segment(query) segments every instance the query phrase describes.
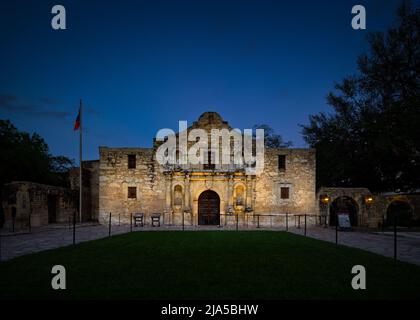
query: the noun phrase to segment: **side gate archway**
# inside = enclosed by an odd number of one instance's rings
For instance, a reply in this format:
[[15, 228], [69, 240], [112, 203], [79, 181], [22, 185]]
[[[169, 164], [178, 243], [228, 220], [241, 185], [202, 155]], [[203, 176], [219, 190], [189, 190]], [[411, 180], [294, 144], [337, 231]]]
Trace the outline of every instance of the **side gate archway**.
[[368, 207], [366, 204], [366, 199], [371, 198], [371, 192], [366, 188], [329, 188], [323, 187], [318, 191], [319, 209], [319, 214], [326, 217], [327, 225], [335, 226], [337, 222], [337, 214], [341, 213], [345, 213], [349, 214], [351, 226], [363, 226], [367, 224], [368, 220]]
[[335, 199], [331, 204], [329, 210], [329, 225], [334, 226], [337, 224], [337, 214], [348, 214], [350, 219], [350, 223], [352, 227], [358, 226], [358, 214], [359, 210], [358, 206], [356, 202], [352, 197], [343, 196]]
[[412, 224], [414, 210], [413, 209], [408, 202], [400, 200], [394, 200], [388, 205], [386, 213], [386, 222], [385, 220], [386, 225], [390, 226], [394, 225], [394, 219], [397, 218], [396, 222], [398, 226], [408, 227]]

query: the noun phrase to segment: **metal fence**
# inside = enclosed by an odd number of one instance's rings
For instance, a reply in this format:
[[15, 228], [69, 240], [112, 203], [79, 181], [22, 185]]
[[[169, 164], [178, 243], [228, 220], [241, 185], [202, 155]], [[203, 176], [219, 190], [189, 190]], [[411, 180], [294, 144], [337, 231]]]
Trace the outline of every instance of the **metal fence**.
[[[302, 235], [308, 236], [308, 229], [312, 226], [318, 226], [327, 227], [327, 215], [311, 214], [299, 214], [281, 213], [271, 214], [241, 213], [239, 214], [220, 214], [217, 221], [213, 223], [213, 227], [223, 230], [234, 230], [238, 231], [247, 230], [255, 230], [272, 229], [288, 232], [290, 228], [300, 229]], [[155, 226], [158, 231], [160, 226], [167, 229], [184, 231], [194, 229], [200, 229], [201, 226], [197, 226], [186, 223], [185, 214], [182, 215], [182, 221], [180, 225], [163, 225], [163, 214], [154, 214], [154, 222], [151, 215], [143, 215], [141, 223], [135, 219], [135, 213], [131, 213], [129, 219], [129, 224], [125, 219], [123, 224], [121, 214], [114, 214], [110, 212], [107, 218], [107, 224], [94, 224], [91, 226], [99, 226], [101, 230], [97, 237], [85, 238], [84, 241], [120, 234], [132, 232], [136, 230], [145, 230], [141, 227], [148, 227]], [[53, 234], [57, 234], [57, 238], [62, 238], [63, 232], [69, 236], [65, 240], [68, 244], [80, 242], [81, 233], [77, 230], [81, 230], [86, 224], [76, 224], [75, 219], [69, 218], [68, 223], [43, 229], [43, 232], [58, 230], [60, 231]], [[386, 227], [393, 232], [394, 254], [394, 260], [397, 261], [397, 251], [398, 221], [395, 216], [393, 227]], [[39, 234], [41, 231], [37, 228], [32, 228], [30, 222], [23, 234]], [[335, 229], [335, 243], [339, 244], [341, 229], [336, 224]], [[2, 257], [3, 247], [2, 239], [6, 236], [0, 233], [0, 262]], [[15, 228], [14, 222], [9, 233], [19, 233]]]

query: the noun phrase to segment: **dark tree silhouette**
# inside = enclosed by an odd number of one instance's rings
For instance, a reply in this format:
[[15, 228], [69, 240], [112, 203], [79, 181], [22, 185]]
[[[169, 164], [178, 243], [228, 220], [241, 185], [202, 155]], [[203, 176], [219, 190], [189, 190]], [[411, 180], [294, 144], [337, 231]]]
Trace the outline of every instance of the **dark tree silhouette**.
[[384, 33], [372, 33], [368, 35], [370, 51], [358, 58], [358, 74], [346, 78], [335, 86], [336, 90], [328, 95], [327, 102], [334, 110], [330, 113], [320, 113], [309, 117], [309, 124], [303, 126], [303, 135], [308, 144], [317, 149], [317, 185], [340, 186], [366, 186], [375, 191], [416, 189], [420, 187], [420, 79], [419, 75], [420, 65], [420, 9], [412, 9], [407, 1], [398, 9], [398, 25]]
[[42, 137], [35, 133], [31, 135], [28, 133], [19, 131], [9, 120], [0, 120], [0, 191], [3, 184], [11, 181], [22, 180], [63, 186], [67, 186], [67, 181], [66, 172], [72, 167], [74, 167], [74, 161], [62, 156], [54, 157], [49, 154], [49, 149]]
[[264, 129], [264, 143], [267, 148], [284, 148], [291, 147], [293, 142], [289, 141], [285, 142], [282, 137], [281, 135], [275, 133], [274, 129], [272, 129], [269, 125], [263, 124], [258, 124], [253, 127], [254, 131], [256, 129]]

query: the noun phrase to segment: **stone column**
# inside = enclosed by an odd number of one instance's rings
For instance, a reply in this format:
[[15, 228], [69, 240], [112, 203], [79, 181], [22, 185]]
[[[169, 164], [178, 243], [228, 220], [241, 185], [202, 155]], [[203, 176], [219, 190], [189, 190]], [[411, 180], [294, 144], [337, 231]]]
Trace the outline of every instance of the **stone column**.
[[165, 196], [165, 204], [164, 223], [166, 224], [170, 224], [172, 223], [171, 219], [172, 213], [172, 176], [169, 174], [167, 174], [165, 180], [166, 187]]
[[191, 217], [191, 224], [193, 224], [193, 221], [192, 210], [190, 202], [190, 177], [188, 173], [186, 173], [184, 179], [184, 204], [182, 214], [184, 214], [184, 218], [186, 219], [189, 217]]
[[227, 201], [227, 206], [226, 213], [228, 214], [233, 213], [233, 176], [231, 175], [229, 175], [228, 180]]
[[251, 200], [251, 207], [254, 211], [255, 210], [255, 206], [256, 190], [256, 177], [253, 177], [255, 178], [251, 180], [251, 186], [252, 184], [251, 191], [252, 189]]
[[253, 188], [252, 185], [252, 179], [250, 175], [247, 175], [246, 178], [246, 192], [245, 205], [245, 209], [249, 208], [253, 208], [252, 203]]

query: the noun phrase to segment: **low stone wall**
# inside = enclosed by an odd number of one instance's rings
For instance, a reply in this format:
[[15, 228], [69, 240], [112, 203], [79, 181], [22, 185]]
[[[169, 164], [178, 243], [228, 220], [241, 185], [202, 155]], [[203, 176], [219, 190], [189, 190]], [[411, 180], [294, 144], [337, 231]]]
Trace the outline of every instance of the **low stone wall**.
[[77, 193], [69, 189], [59, 187], [28, 182], [13, 182], [4, 185], [2, 197], [2, 201], [5, 217], [4, 229], [12, 229], [14, 224], [15, 230], [26, 229], [30, 226], [35, 227], [47, 225], [50, 223], [65, 223], [72, 219], [74, 212], [78, 210]]
[[[318, 213], [330, 216], [331, 206], [338, 198], [349, 198], [354, 202], [357, 212], [358, 226], [373, 228], [379, 227], [386, 221], [389, 214], [389, 206], [395, 202], [406, 203], [412, 212], [412, 216], [411, 218], [413, 225], [420, 222], [420, 194], [410, 193], [387, 193], [377, 194], [371, 193], [369, 189], [365, 188], [320, 188], [317, 194], [318, 202]], [[327, 201], [323, 202], [326, 197]]]

